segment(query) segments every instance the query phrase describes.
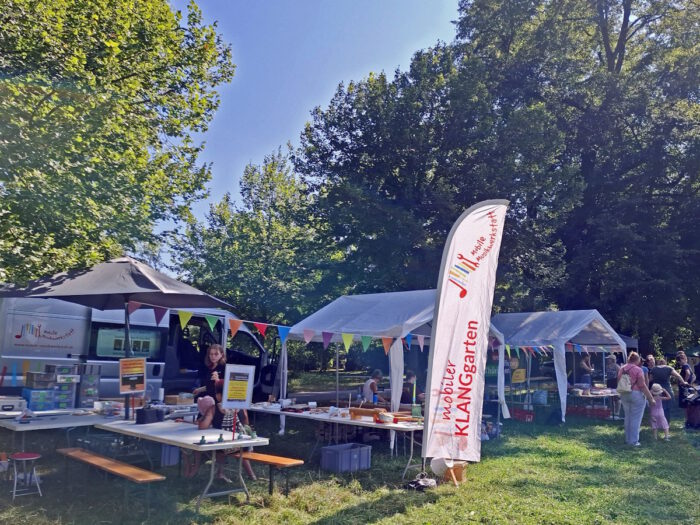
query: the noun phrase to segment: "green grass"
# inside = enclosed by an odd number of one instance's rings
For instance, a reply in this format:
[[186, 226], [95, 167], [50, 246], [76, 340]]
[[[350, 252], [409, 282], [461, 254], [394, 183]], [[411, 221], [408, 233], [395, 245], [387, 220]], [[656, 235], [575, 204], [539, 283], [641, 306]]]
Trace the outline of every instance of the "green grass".
[[[468, 466], [467, 481], [457, 488], [445, 483], [425, 494], [404, 490], [400, 479], [406, 457], [391, 458], [384, 443], [373, 442], [371, 470], [339, 476], [319, 470], [319, 453], [303, 467], [291, 470], [291, 493], [287, 498], [278, 492], [268, 497], [266, 480], [248, 483], [252, 500], [246, 505], [240, 495], [230, 503], [224, 498], [204, 501], [199, 517], [194, 510], [195, 500], [205, 481], [205, 468], [195, 480], [179, 479], [176, 468], [163, 469], [168, 478], [152, 492], [152, 516], [147, 522], [142, 510], [144, 498], [132, 494], [125, 508], [140, 514], [126, 523], [298, 524], [445, 524], [454, 523], [513, 524], [700, 524], [699, 492], [700, 434], [681, 431], [679, 419], [673, 422], [672, 442], [652, 442], [650, 430], [644, 429], [641, 438], [644, 446], [636, 449], [623, 445], [621, 422], [600, 422], [572, 418], [564, 428], [511, 422], [505, 423], [504, 438], [483, 443], [482, 462]], [[123, 493], [121, 484], [75, 464], [67, 477], [63, 461], [51, 452], [65, 443], [64, 434], [55, 432], [31, 432], [27, 437], [27, 448], [45, 454], [40, 463], [45, 497], [26, 496], [13, 505], [6, 495], [0, 500], [0, 522], [18, 524], [74, 524], [120, 523]], [[307, 459], [314, 441], [314, 423], [288, 417], [286, 436], [277, 436], [278, 418], [257, 415], [256, 427], [260, 435], [270, 435], [271, 444], [260, 451]], [[4, 451], [9, 448], [9, 432], [1, 431], [0, 438]], [[256, 466], [258, 476], [266, 476], [266, 467]], [[283, 487], [283, 476], [278, 475], [277, 487]], [[2, 482], [7, 493], [9, 482]]]
[[[288, 381], [288, 392], [310, 392], [335, 390], [336, 386], [336, 377], [335, 370], [323, 371], [325, 372], [316, 371], [306, 372], [290, 371]], [[346, 372], [342, 371], [339, 376], [339, 386], [340, 390], [355, 389], [362, 386], [369, 376], [365, 371], [351, 372]]]

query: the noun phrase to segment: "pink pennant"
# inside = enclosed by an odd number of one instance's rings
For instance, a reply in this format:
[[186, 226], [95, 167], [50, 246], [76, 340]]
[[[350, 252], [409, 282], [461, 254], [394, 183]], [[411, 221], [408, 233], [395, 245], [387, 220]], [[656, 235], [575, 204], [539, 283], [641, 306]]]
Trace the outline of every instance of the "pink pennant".
[[131, 315], [131, 314], [142, 306], [142, 303], [133, 301], [128, 301], [128, 307], [127, 305], [128, 314]]
[[423, 351], [425, 336], [423, 335], [416, 335], [418, 343], [419, 344], [420, 352], [424, 352]]
[[155, 307], [153, 308], [155, 317], [156, 325], [159, 325], [168, 310], [167, 308]]
[[267, 329], [268, 325], [264, 323], [257, 322], [253, 322], [254, 327], [258, 330], [263, 337], [264, 338], [265, 337], [265, 333]]
[[331, 341], [333, 334], [334, 333], [328, 332], [322, 332], [323, 346], [324, 350], [327, 348]]
[[314, 330], [308, 329], [304, 329], [303, 331], [303, 335], [304, 339], [307, 344], [310, 343], [313, 338], [315, 334]]

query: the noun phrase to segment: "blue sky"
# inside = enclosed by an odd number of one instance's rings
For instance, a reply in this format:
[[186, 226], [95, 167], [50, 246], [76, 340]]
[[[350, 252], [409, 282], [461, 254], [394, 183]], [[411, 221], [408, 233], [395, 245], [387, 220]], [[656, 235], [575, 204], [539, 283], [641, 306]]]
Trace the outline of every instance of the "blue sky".
[[[202, 220], [210, 202], [217, 202], [226, 191], [235, 197], [239, 196], [239, 180], [245, 166], [250, 163], [260, 164], [265, 156], [290, 141], [295, 145], [311, 110], [316, 106], [326, 107], [339, 83], [365, 78], [369, 72], [386, 71], [391, 77], [396, 68], [406, 69], [414, 52], [433, 45], [439, 40], [451, 42], [455, 31], [452, 21], [457, 19], [457, 0], [198, 0], [206, 22], [218, 21], [219, 32], [232, 47], [236, 71], [233, 82], [220, 88], [221, 105], [208, 131], [200, 136], [207, 144], [201, 160], [212, 164], [213, 177], [209, 184], [210, 199], [194, 206], [194, 213]], [[184, 9], [186, 2], [173, 0], [172, 5], [177, 9]]]

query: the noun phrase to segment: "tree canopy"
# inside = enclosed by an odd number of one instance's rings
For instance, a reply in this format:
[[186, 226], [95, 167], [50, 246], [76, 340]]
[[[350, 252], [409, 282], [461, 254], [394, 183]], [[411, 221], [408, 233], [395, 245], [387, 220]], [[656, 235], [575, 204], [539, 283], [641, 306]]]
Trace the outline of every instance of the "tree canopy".
[[506, 311], [548, 308], [597, 308], [623, 332], [638, 334], [645, 346], [654, 341], [665, 346], [697, 339], [700, 331], [700, 303], [698, 299], [698, 235], [689, 224], [698, 216], [699, 34], [699, 14], [690, 1], [667, 3], [627, 0], [501, 1], [461, 1], [456, 42], [416, 53], [407, 72], [397, 71], [392, 81], [381, 73], [340, 87], [326, 109], [317, 108], [304, 132], [295, 165], [318, 195], [315, 213], [329, 224], [327, 242], [336, 242], [345, 255], [334, 264], [344, 291], [399, 290], [434, 286], [443, 244], [452, 223], [467, 206], [481, 199], [504, 197], [511, 202], [501, 254], [496, 307]]
[[0, 279], [15, 282], [77, 266], [85, 266], [124, 252], [146, 249], [158, 241], [154, 226], [159, 223], [177, 223], [190, 215], [190, 202], [204, 196], [210, 168], [196, 161], [203, 145], [194, 143], [191, 133], [205, 130], [219, 102], [215, 87], [231, 79], [234, 71], [229, 48], [216, 33], [216, 26], [203, 24], [197, 4], [191, 2], [185, 18], [172, 11], [167, 0], [118, 1], [108, 0], [0, 0]]

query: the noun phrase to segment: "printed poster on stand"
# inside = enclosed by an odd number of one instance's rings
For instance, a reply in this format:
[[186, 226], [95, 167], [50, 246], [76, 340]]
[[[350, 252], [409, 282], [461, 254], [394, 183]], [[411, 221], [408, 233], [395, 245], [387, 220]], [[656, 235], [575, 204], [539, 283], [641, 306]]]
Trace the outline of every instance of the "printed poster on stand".
[[255, 373], [255, 366], [245, 365], [227, 364], [225, 368], [223, 398], [222, 404], [225, 409], [236, 409], [247, 408], [251, 405]]
[[124, 358], [119, 360], [119, 383], [120, 395], [146, 392], [146, 358]]

